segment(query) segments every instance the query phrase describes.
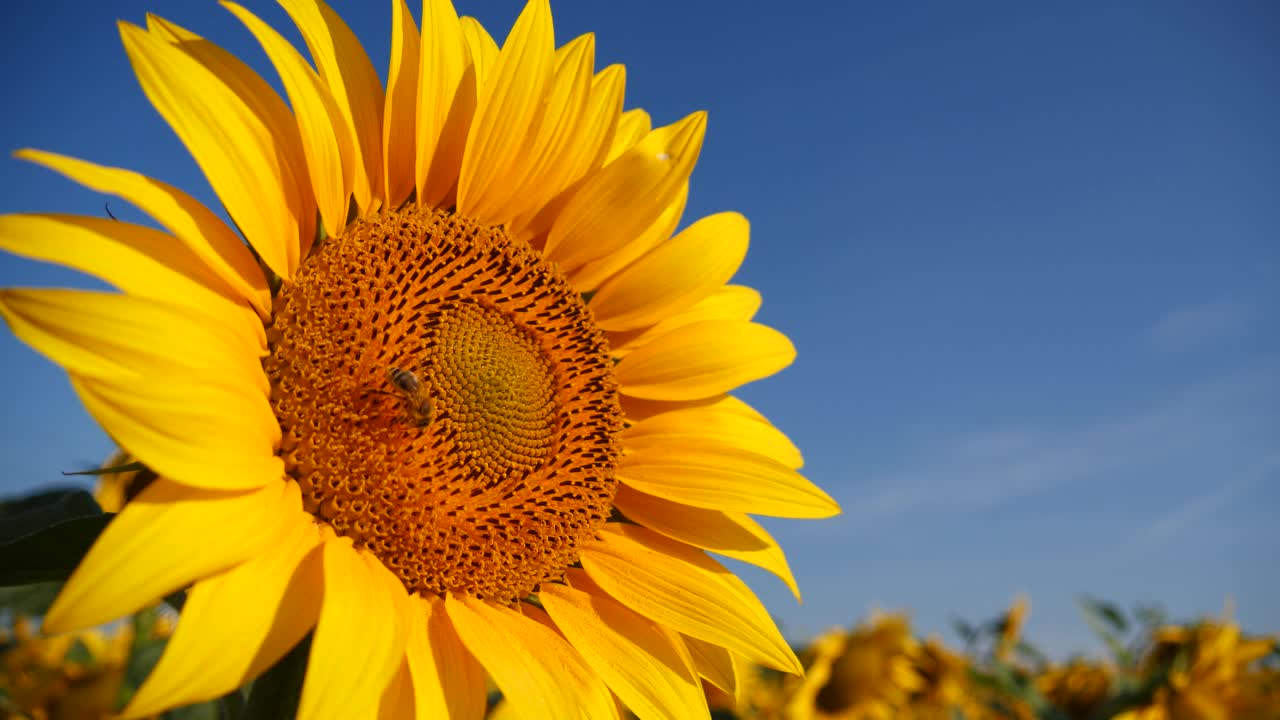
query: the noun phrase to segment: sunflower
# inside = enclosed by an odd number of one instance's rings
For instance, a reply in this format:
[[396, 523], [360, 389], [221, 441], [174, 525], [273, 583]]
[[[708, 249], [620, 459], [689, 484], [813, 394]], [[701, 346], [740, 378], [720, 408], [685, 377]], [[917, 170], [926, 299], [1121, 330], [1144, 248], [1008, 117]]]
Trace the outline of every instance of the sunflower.
[[947, 720], [958, 715], [973, 720], [986, 716], [985, 708], [975, 697], [970, 681], [970, 667], [966, 658], [950, 651], [938, 638], [932, 637], [922, 643], [916, 656], [916, 668], [922, 683], [912, 696], [910, 717], [920, 720]]
[[[42, 637], [35, 631], [29, 618], [19, 616], [2, 644], [8, 647], [0, 655], [0, 710], [5, 718], [17, 720], [104, 720], [111, 717], [124, 683], [127, 664], [134, 645], [134, 624], [128, 623], [105, 629], [93, 628], [72, 634]], [[156, 615], [149, 625], [148, 638], [166, 638], [172, 633], [172, 624], [167, 615]]]
[[1112, 688], [1114, 671], [1102, 664], [1081, 659], [1076, 659], [1064, 665], [1050, 667], [1036, 679], [1036, 686], [1053, 705], [1073, 720], [1086, 720], [1093, 717], [1107, 699]]
[[1017, 595], [1008, 611], [1000, 619], [997, 624], [997, 636], [993, 652], [996, 660], [1003, 662], [1010, 662], [1018, 643], [1023, 626], [1030, 609], [1029, 599], [1024, 595]]
[[1241, 719], [1274, 720], [1280, 716], [1276, 701], [1275, 672], [1259, 666], [1259, 661], [1274, 650], [1277, 643], [1275, 639], [1266, 637], [1246, 638], [1230, 618], [1223, 621], [1205, 620], [1191, 627], [1169, 626], [1157, 630], [1145, 663], [1147, 673], [1154, 675], [1165, 675], [1168, 679], [1155, 690], [1149, 703], [1116, 716], [1118, 720], [1212, 720]]
[[925, 688], [925, 681], [916, 666], [919, 644], [912, 635], [906, 615], [873, 615], [870, 622], [849, 632], [837, 628], [816, 639], [804, 654], [806, 675], [796, 686], [783, 713], [787, 720], [881, 720], [905, 715], [911, 696]]
[[64, 367], [84, 405], [123, 449], [157, 475], [113, 520], [74, 572], [46, 618], [45, 629], [61, 633], [120, 617], [173, 590], [189, 588], [180, 623], [162, 659], [123, 713], [130, 718], [222, 695], [259, 675], [311, 633], [298, 717], [480, 717], [487, 675], [521, 716], [536, 718], [614, 717], [618, 700], [642, 718], [707, 716], [700, 677], [732, 693], [745, 660], [797, 674], [801, 666], [754, 593], [705, 551], [760, 565], [795, 586], [781, 549], [749, 513], [802, 519], [836, 515], [835, 501], [799, 474], [800, 453], [767, 419], [728, 392], [787, 367], [795, 351], [783, 333], [750, 321], [761, 302], [756, 290], [727, 283], [746, 254], [749, 224], [732, 211], [704, 217], [677, 232], [707, 121], [701, 111], [657, 129], [643, 110], [623, 111], [624, 68], [594, 69], [594, 37], [586, 34], [557, 48], [547, 0], [529, 1], [502, 45], [445, 0], [425, 0], [419, 27], [403, 0], [394, 1], [386, 89], [357, 38], [329, 7], [314, 0], [281, 0], [308, 47], [312, 62], [243, 6], [222, 3], [259, 41], [277, 72], [289, 104], [237, 58], [186, 28], [150, 15], [144, 27], [120, 23], [123, 44], [145, 94], [193, 155], [233, 224], [173, 186], [132, 172], [32, 149], [18, 155], [137, 205], [164, 230], [87, 216], [17, 215], [0, 218], [0, 247], [93, 274], [121, 291], [6, 290], [0, 308], [15, 335]]

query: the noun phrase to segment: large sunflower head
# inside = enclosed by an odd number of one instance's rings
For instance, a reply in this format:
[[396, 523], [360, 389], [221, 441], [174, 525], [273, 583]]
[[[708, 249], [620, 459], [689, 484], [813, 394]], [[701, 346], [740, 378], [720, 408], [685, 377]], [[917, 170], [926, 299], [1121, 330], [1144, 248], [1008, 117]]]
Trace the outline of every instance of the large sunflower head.
[[557, 46], [547, 0], [531, 0], [502, 44], [444, 0], [425, 0], [418, 23], [403, 0], [395, 0], [386, 87], [356, 37], [329, 7], [316, 0], [281, 0], [308, 46], [310, 61], [249, 9], [224, 3], [265, 49], [287, 97], [219, 46], [158, 16], [119, 28], [142, 89], [199, 164], [232, 224], [177, 188], [125, 170], [29, 149], [19, 155], [137, 205], [163, 230], [87, 216], [19, 215], [0, 218], [0, 248], [95, 274], [121, 291], [7, 290], [0, 308], [16, 335], [66, 368], [85, 406], [128, 453], [157, 477], [129, 501], [86, 556], [45, 620], [49, 630], [70, 630], [124, 615], [166, 593], [189, 587], [180, 625], [158, 666], [125, 710], [126, 718], [221, 695], [256, 677], [311, 633], [310, 655], [298, 716], [479, 717], [487, 675], [523, 717], [610, 717], [620, 701], [642, 718], [707, 716], [701, 679], [732, 693], [750, 662], [797, 673], [799, 664], [755, 595], [705, 551], [760, 565], [795, 587], [781, 550], [750, 514], [811, 518], [837, 513], [833, 500], [797, 473], [801, 456], [786, 437], [730, 391], [788, 366], [795, 353], [785, 335], [751, 321], [761, 299], [753, 289], [726, 284], [746, 255], [748, 224], [730, 211], [680, 226], [689, 182], [707, 124], [702, 112], [656, 128], [642, 109], [623, 111], [624, 68], [597, 69], [590, 34]]

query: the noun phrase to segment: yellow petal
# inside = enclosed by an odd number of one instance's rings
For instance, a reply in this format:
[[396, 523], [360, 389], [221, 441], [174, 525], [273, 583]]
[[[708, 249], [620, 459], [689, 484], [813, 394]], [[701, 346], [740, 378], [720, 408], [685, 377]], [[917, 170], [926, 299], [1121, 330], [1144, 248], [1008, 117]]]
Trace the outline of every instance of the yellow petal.
[[628, 354], [615, 368], [622, 394], [644, 398], [664, 400], [690, 400], [719, 394], [778, 372], [794, 360], [795, 350], [789, 339], [774, 329], [758, 324], [734, 321], [708, 320], [679, 327]]
[[454, 627], [469, 651], [479, 660], [518, 715], [532, 720], [539, 718], [606, 718], [612, 715], [612, 700], [595, 679], [593, 671], [571, 645], [553, 630], [510, 609], [494, 606], [475, 598], [450, 594], [446, 599], [445, 607]]
[[450, 0], [423, 0], [416, 117], [415, 178], [419, 206], [442, 207], [456, 186], [468, 132], [476, 104], [476, 68], [471, 64], [459, 19]]
[[729, 653], [736, 683], [735, 701], [738, 707], [748, 707], [752, 698], [753, 685], [758, 685], [753, 679], [758, 676], [759, 671], [753, 662], [736, 653]]
[[418, 71], [420, 48], [420, 34], [405, 0], [393, 0], [391, 58], [388, 73], [382, 132], [384, 180], [389, 208], [399, 207], [413, 191], [415, 182], [415, 127], [417, 107]]
[[508, 191], [495, 215], [509, 226], [516, 217], [531, 215], [566, 186], [563, 175], [570, 170], [568, 163], [570, 156], [583, 151], [580, 145], [584, 140], [580, 129], [587, 119], [587, 106], [592, 86], [595, 49], [594, 36], [589, 34], [576, 38], [557, 51], [554, 77], [548, 88], [543, 110], [534, 121], [534, 129], [521, 155], [508, 171], [510, 188], [518, 191]]
[[138, 297], [104, 292], [54, 289], [0, 289], [0, 311], [16, 335], [67, 370], [88, 377], [110, 380], [164, 383], [168, 381], [212, 382], [247, 391], [256, 388], [264, 402], [270, 389], [252, 345], [213, 317], [182, 307]]
[[[73, 384], [87, 408], [124, 449], [159, 473], [186, 484], [225, 489], [258, 487], [281, 476], [283, 465], [273, 452], [281, 432], [267, 400], [267, 388], [255, 355], [236, 347], [236, 339], [217, 322], [192, 316], [193, 311], [128, 296], [69, 290], [0, 291], [0, 310], [17, 336], [71, 371]], [[163, 343], [168, 338], [178, 343], [171, 348]]]
[[411, 597], [410, 626], [406, 655], [411, 673], [418, 718], [448, 718], [452, 720], [479, 720], [485, 716], [487, 694], [484, 670], [463, 644], [446, 613], [443, 599], [433, 595], [429, 598]]
[[311, 226], [298, 190], [299, 183], [271, 131], [225, 82], [182, 50], [133, 25], [119, 23], [125, 47], [144, 92], [187, 147], [233, 219], [270, 268], [288, 280], [297, 268], [304, 239], [301, 230]]
[[608, 155], [622, 118], [622, 109], [626, 83], [625, 65], [615, 64], [606, 67], [594, 76], [587, 111], [587, 121], [581, 133], [582, 144], [576, 150], [581, 151], [581, 158], [570, 158], [565, 162], [570, 169], [581, 163], [582, 172], [566, 171], [571, 181], [603, 166], [608, 160]]
[[615, 694], [641, 719], [666, 718], [673, 720], [709, 716], [705, 696], [687, 664], [688, 660], [654, 621], [630, 610], [609, 597], [597, 596], [559, 584], [549, 583], [543, 586], [538, 599], [566, 637]]
[[669, 316], [684, 311], [722, 286], [737, 270], [746, 256], [749, 228], [746, 218], [739, 214], [726, 212], [700, 219], [670, 240], [661, 244], [605, 282], [591, 299], [590, 304], [598, 326], [608, 331], [622, 331], [655, 324]]
[[540, 200], [529, 205], [530, 209], [514, 219], [508, 229], [513, 236], [541, 248], [550, 227], [586, 177], [602, 166], [620, 115], [625, 87], [625, 67], [620, 65], [610, 65], [593, 77], [584, 116], [575, 136], [565, 149], [562, 156], [545, 180], [546, 185], [534, 190], [540, 193]]
[[746, 403], [734, 396], [724, 394], [690, 401], [658, 401], [624, 396], [620, 398], [625, 417], [632, 425], [657, 415], [683, 410], [702, 409], [735, 414], [764, 423], [769, 423], [768, 419]]
[[555, 67], [554, 36], [550, 7], [547, 0], [529, 0], [506, 40], [492, 75], [479, 91], [475, 113], [467, 138], [458, 187], [457, 212], [487, 224], [498, 224], [506, 220], [498, 214], [509, 194], [518, 189], [515, 185], [519, 178], [519, 165], [525, 161], [524, 148], [542, 112]]
[[240, 564], [275, 546], [287, 527], [278, 518], [300, 510], [300, 497], [295, 484], [278, 482], [252, 492], [233, 493], [194, 489], [161, 479], [153, 481], [112, 520], [72, 574], [46, 615], [43, 627], [49, 633], [59, 633], [97, 625], [129, 614], [184, 586]]
[[169, 639], [162, 657], [127, 706], [124, 717], [147, 717], [174, 707], [215, 699], [249, 682], [272, 665], [301, 640], [316, 622], [323, 585], [318, 548], [320, 535], [311, 516], [298, 507], [277, 521], [290, 526], [275, 544], [259, 555], [220, 574], [197, 582], [188, 594], [174, 635]]
[[599, 539], [586, 545], [581, 556], [582, 566], [596, 582], [624, 605], [684, 634], [717, 644], [775, 669], [800, 674], [801, 666], [762, 605], [749, 588], [730, 572], [700, 551], [639, 526], [610, 523], [599, 534]]
[[[217, 277], [219, 292], [232, 299], [250, 303], [262, 317], [270, 317], [271, 298], [266, 279], [249, 250], [232, 230], [215, 215], [192, 197], [172, 186], [129, 170], [104, 166], [57, 154], [28, 149], [17, 151], [16, 156], [52, 169], [87, 187], [123, 198], [148, 214], [169, 231]], [[38, 238], [42, 243], [49, 244], [46, 238]]]
[[642, 109], [632, 109], [621, 114], [617, 128], [604, 162], [608, 164], [632, 148], [651, 132], [652, 128], [650, 115]]
[[[600, 677], [598, 673], [593, 672], [584, 676], [590, 684], [588, 695], [592, 700], [584, 704], [588, 707], [594, 706], [597, 711], [584, 717], [599, 717], [603, 720], [621, 720], [626, 713], [624, 707]], [[526, 618], [536, 622], [551, 630], [556, 636], [567, 640], [562, 631], [544, 609], [534, 604], [525, 603], [519, 606], [519, 613]], [[575, 654], [582, 660], [574, 647]], [[600, 590], [602, 596], [607, 594]], [[588, 712], [584, 707], [583, 712]]]
[[722, 646], [689, 636], [682, 636], [699, 676], [729, 694], [736, 695], [739, 689], [733, 654]]
[[325, 84], [296, 49], [281, 35], [242, 6], [223, 0], [222, 4], [238, 18], [257, 39], [278, 73], [293, 108], [306, 162], [309, 178], [326, 233], [335, 238], [345, 226], [358, 156], [354, 148], [352, 138], [336, 102]]
[[743, 322], [751, 320], [760, 309], [761, 297], [757, 290], [743, 286], [727, 285], [720, 288], [682, 312], [670, 316], [653, 326], [620, 333], [608, 333], [611, 351], [614, 357], [620, 358], [679, 327], [708, 320], [729, 320]]
[[402, 720], [406, 718], [421, 717], [416, 714], [413, 687], [407, 663], [402, 660], [399, 668], [385, 688], [379, 701], [376, 712], [366, 715], [377, 720]]
[[706, 113], [697, 112], [676, 123], [654, 131], [634, 147], [590, 177], [568, 202], [550, 230], [544, 252], [567, 273], [590, 261], [607, 255], [624, 246], [655, 221], [676, 197], [692, 171], [700, 151], [706, 128]]
[[302, 35], [321, 77], [327, 85], [345, 122], [353, 149], [355, 162], [353, 191], [358, 210], [362, 214], [379, 204], [384, 196], [381, 137], [383, 122], [384, 95], [381, 81], [367, 54], [352, 31], [328, 5], [319, 0], [280, 0], [281, 5], [294, 21]]
[[460, 27], [470, 60], [475, 70], [475, 83], [477, 88], [483, 88], [497, 65], [500, 54], [500, 49], [494, 39], [477, 19], [467, 16], [459, 17]]
[[164, 385], [83, 378], [72, 375], [72, 385], [89, 412], [123, 448], [158, 473], [186, 485], [216, 489], [258, 488], [283, 476], [283, 462], [273, 454], [281, 434], [267, 404], [259, 397], [248, 397], [224, 386], [187, 382]]
[[769, 457], [792, 469], [801, 468], [803, 461], [800, 452], [790, 439], [766, 420], [729, 409], [708, 407], [684, 409], [661, 414], [644, 420], [627, 429], [622, 436], [625, 448], [636, 452], [683, 440], [696, 442], [706, 440], [735, 447]]
[[615, 507], [629, 519], [670, 538], [744, 562], [758, 566], [774, 574], [784, 582], [799, 601], [800, 592], [782, 549], [764, 528], [744, 513], [696, 508], [642, 493], [624, 484], [619, 486], [614, 502]]
[[305, 257], [314, 238], [316, 210], [315, 200], [309, 184], [305, 182], [307, 168], [293, 113], [271, 86], [237, 57], [187, 29], [158, 16], [147, 13], [147, 29], [154, 37], [174, 46], [205, 67], [234, 93], [267, 130], [274, 141], [277, 154], [287, 171], [282, 177], [293, 178], [298, 186], [300, 237], [300, 257]]
[[838, 504], [819, 488], [801, 475], [773, 459], [729, 445], [706, 441], [656, 444], [622, 457], [617, 470], [618, 479], [638, 490], [670, 501], [707, 509], [749, 513], [780, 517], [809, 518], [831, 517], [841, 512]]
[[575, 289], [585, 293], [596, 290], [605, 281], [640, 257], [671, 237], [682, 217], [688, 200], [689, 184], [685, 181], [673, 198], [650, 225], [612, 253], [589, 262], [567, 274], [568, 279]]
[[201, 259], [170, 235], [153, 229], [108, 219], [64, 215], [0, 215], [0, 249], [34, 259], [61, 264], [97, 277], [129, 294], [195, 309], [206, 315], [212, 315], [225, 325], [253, 342], [262, 351], [266, 349], [266, 338], [261, 321], [240, 298], [218, 291], [225, 287]]
[[402, 582], [369, 553], [354, 549], [348, 538], [332, 538], [322, 545], [324, 592], [298, 711], [299, 720], [352, 717], [375, 708], [384, 690], [400, 667], [407, 642], [409, 602]]

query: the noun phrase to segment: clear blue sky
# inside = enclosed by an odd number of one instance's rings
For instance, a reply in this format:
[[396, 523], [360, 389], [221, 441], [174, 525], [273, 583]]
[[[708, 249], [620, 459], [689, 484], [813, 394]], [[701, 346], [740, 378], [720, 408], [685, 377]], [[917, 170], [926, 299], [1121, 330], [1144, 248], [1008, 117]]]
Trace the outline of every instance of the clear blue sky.
[[[1093, 646], [1073, 604], [1082, 591], [1120, 602], [1161, 601], [1176, 617], [1218, 612], [1229, 594], [1244, 625], [1257, 632], [1280, 629], [1280, 321], [1280, 7], [1271, 2], [989, 3], [723, 3], [656, 0], [644, 3], [555, 2], [558, 38], [596, 31], [599, 62], [628, 65], [628, 106], [643, 106], [663, 123], [704, 108], [711, 120], [686, 219], [734, 208], [753, 220], [753, 247], [738, 280], [764, 292], [761, 320], [787, 332], [800, 350], [793, 368], [743, 391], [806, 451], [806, 472], [844, 504], [845, 516], [822, 522], [769, 522], [789, 554], [807, 599], [798, 607], [780, 583], [758, 572], [746, 575], [796, 640], [853, 620], [872, 607], [910, 609], [921, 630], [942, 631], [951, 617], [990, 618], [1021, 590], [1034, 600], [1028, 633], [1057, 655]], [[213, 2], [10, 0], [0, 52], [0, 139], [5, 150], [34, 146], [135, 169], [188, 189], [217, 207], [187, 153], [142, 96], [118, 41], [115, 18], [141, 23], [150, 9], [213, 38], [277, 81], [248, 31]], [[111, 446], [73, 397], [63, 373], [5, 334], [0, 337], [4, 493], [61, 481], [58, 471], [100, 461]], [[49, 211], [102, 215], [104, 199], [37, 167], [0, 159], [0, 212]], [[335, 2], [385, 73], [390, 2]], [[67, 273], [2, 256], [0, 286], [81, 283]], [[518, 3], [459, 1], [459, 11], [477, 15], [501, 39], [517, 13]], [[250, 7], [296, 38], [278, 7], [251, 0]], [[124, 219], [139, 217], [117, 200], [111, 210]]]

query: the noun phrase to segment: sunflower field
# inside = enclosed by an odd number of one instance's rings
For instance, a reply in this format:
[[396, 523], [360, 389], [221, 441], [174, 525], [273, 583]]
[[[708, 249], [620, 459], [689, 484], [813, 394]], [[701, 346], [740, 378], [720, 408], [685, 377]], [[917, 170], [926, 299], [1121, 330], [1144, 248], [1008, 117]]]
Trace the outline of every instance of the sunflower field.
[[[1079, 600], [1082, 620], [1106, 650], [1106, 655], [1053, 660], [1021, 632], [1030, 610], [1030, 600], [1020, 595], [1006, 611], [982, 623], [956, 619], [953, 627], [962, 644], [951, 648], [938, 637], [918, 637], [906, 613], [876, 613], [850, 627], [833, 629], [794, 649], [804, 673], [788, 674], [732, 656], [722, 672], [699, 670], [704, 713], [721, 720], [881, 720], [900, 718], [927, 720], [1227, 720], [1275, 720], [1280, 717], [1280, 638], [1248, 635], [1232, 620], [1229, 607], [1221, 617], [1173, 623], [1158, 607], [1140, 607], [1130, 613], [1088, 596]], [[60, 556], [72, 560], [106, 516], [98, 507], [117, 512], [151, 480], [127, 454], [117, 453], [103, 467], [93, 497], [78, 490], [53, 491], [0, 505], [8, 528], [57, 517], [51, 528], [12, 542], [3, 570], [7, 586], [0, 590], [0, 710], [14, 720], [105, 720], [118, 717], [153, 671], [177, 625], [186, 594], [179, 592], [109, 626], [53, 635], [41, 633], [37, 624], [57, 595], [71, 563], [49, 562]], [[255, 680], [214, 700], [129, 717], [180, 720], [255, 720], [294, 716], [306, 671], [306, 641]], [[484, 701], [464, 718], [521, 718], [491, 678], [484, 679]], [[617, 717], [646, 717], [618, 704]], [[37, 538], [46, 546], [38, 550], [30, 543]]]
[[[804, 676], [786, 675], [770, 668], [743, 663], [731, 674], [702, 677], [709, 717], [725, 720], [917, 719], [1118, 720], [1273, 720], [1280, 716], [1280, 640], [1246, 634], [1226, 616], [1173, 624], [1156, 608], [1140, 608], [1129, 615], [1109, 604], [1086, 598], [1080, 602], [1083, 617], [1109, 651], [1105, 657], [1074, 657], [1064, 661], [1048, 660], [1020, 631], [1029, 610], [1029, 602], [1020, 596], [1006, 612], [984, 623], [955, 622], [964, 646], [951, 649], [938, 638], [914, 636], [907, 614], [878, 613], [853, 627], [834, 629], [795, 649], [805, 668]], [[117, 717], [154, 667], [176, 625], [178, 598], [146, 609], [108, 628], [43, 637], [25, 612], [39, 613], [53, 599], [58, 582], [5, 588], [1, 596], [6, 608], [0, 671], [0, 710], [14, 720], [105, 719]], [[136, 717], [193, 720], [288, 717], [295, 709], [302, 667], [297, 663], [272, 669], [258, 681], [216, 700]], [[478, 718], [518, 718], [491, 681]], [[621, 708], [621, 717], [636, 716]]]

